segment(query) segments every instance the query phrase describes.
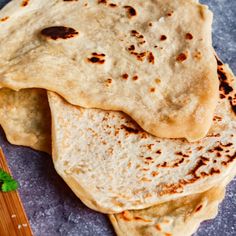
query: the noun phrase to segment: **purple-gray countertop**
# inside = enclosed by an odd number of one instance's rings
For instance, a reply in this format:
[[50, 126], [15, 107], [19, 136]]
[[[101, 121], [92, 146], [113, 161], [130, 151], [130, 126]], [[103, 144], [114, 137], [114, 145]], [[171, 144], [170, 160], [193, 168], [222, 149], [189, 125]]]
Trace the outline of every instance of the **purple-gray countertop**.
[[[110, 223], [106, 216], [91, 210], [84, 206], [56, 173], [49, 155], [32, 150], [28, 148], [10, 145], [7, 141], [2, 130], [0, 128], [0, 145], [3, 149], [7, 157], [11, 169], [15, 178], [19, 181], [20, 185], [19, 191], [25, 208], [35, 235], [37, 236], [114, 236], [115, 234]], [[214, 43], [214, 47], [220, 57], [224, 62], [229, 64], [233, 71], [236, 72], [236, 0], [202, 0], [201, 2], [207, 4], [214, 13], [213, 37]], [[218, 216], [213, 220], [203, 222], [201, 226], [194, 236], [236, 236], [236, 179], [231, 182], [227, 188], [226, 198], [220, 206]], [[0, 0], [0, 8], [10, 1], [4, 1]]]

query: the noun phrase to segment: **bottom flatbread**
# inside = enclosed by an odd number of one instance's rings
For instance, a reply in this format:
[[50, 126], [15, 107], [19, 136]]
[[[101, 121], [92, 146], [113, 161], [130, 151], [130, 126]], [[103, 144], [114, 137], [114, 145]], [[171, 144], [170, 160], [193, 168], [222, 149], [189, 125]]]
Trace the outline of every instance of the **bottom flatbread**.
[[225, 184], [218, 187], [214, 187], [209, 190], [202, 193], [191, 195], [175, 200], [163, 203], [147, 209], [135, 211], [125, 211], [119, 214], [111, 215], [109, 217], [118, 236], [188, 236], [192, 235], [203, 221], [214, 218], [217, 215], [219, 203], [223, 200], [225, 193]]
[[21, 145], [30, 147], [37, 150], [46, 152], [51, 154], [51, 118], [50, 111], [46, 94], [46, 91], [39, 89], [27, 89], [16, 92], [12, 90], [3, 88], [5, 89], [0, 89], [0, 124], [4, 130], [7, 138], [10, 143], [17, 145]]

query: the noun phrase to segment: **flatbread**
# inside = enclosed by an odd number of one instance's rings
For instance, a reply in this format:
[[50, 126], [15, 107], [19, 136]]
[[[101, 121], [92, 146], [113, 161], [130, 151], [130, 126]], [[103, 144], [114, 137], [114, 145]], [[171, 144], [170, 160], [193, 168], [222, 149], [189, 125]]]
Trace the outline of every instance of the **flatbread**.
[[219, 62], [218, 74], [221, 82], [220, 89], [220, 100], [217, 106], [212, 127], [207, 137], [198, 142], [190, 143], [182, 139], [160, 139], [146, 133], [132, 120], [121, 112], [107, 111], [95, 109], [88, 109], [72, 106], [56, 94], [49, 92], [49, 102], [52, 114], [52, 127], [53, 159], [55, 167], [58, 173], [85, 204], [91, 208], [106, 213], [116, 213], [131, 209], [141, 209], [167, 201], [176, 199], [180, 197], [205, 191], [209, 189], [229, 174], [236, 164], [236, 110], [235, 79], [228, 66]]
[[202, 221], [215, 218], [217, 214], [219, 203], [223, 200], [225, 193], [225, 186], [220, 186], [214, 187], [205, 192], [192, 195], [158, 205], [147, 209], [135, 211], [128, 211], [118, 214], [109, 216], [111, 221], [118, 236], [188, 236], [192, 235], [198, 228]]
[[152, 134], [159, 137], [177, 138], [184, 137], [191, 141], [199, 139], [205, 136], [210, 127], [218, 96], [218, 83], [215, 63], [212, 47], [211, 32], [212, 14], [206, 6], [187, 0], [137, 0], [117, 0], [112, 2], [105, 0], [76, 1], [40, 0], [23, 1], [12, 0], [0, 13], [0, 51], [0, 86], [15, 89], [38, 87], [54, 91], [62, 95], [69, 103], [88, 108], [97, 108], [122, 111], [134, 119], [143, 129]]
[[29, 89], [21, 90], [18, 92], [8, 89], [0, 89], [0, 124], [4, 130], [7, 138], [9, 142], [13, 144], [18, 145], [28, 146], [34, 149], [51, 153], [51, 120], [50, 111], [47, 98], [46, 91], [39, 89]]

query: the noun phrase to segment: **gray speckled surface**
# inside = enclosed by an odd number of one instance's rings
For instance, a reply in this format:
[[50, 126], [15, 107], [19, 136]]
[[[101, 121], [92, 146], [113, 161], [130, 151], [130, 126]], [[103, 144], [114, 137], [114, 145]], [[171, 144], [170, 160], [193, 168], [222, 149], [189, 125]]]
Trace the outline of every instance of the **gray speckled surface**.
[[[20, 194], [30, 221], [35, 236], [55, 236], [59, 235], [66, 236], [110, 236], [115, 235], [113, 230], [106, 216], [95, 212], [89, 209], [80, 202], [70, 190], [59, 176], [55, 173], [50, 156], [32, 150], [28, 148], [13, 146], [8, 143], [2, 130], [0, 130], [0, 145], [3, 149], [7, 157], [11, 169], [14, 175], [20, 181]], [[202, 0], [201, 2], [209, 5], [215, 14], [214, 21], [214, 46], [221, 59], [230, 65], [234, 72], [236, 72], [236, 0]], [[227, 195], [220, 207], [218, 216], [213, 220], [202, 223], [201, 227], [193, 236], [232, 236], [236, 235], [236, 179], [230, 183], [227, 189]], [[9, 1], [0, 1], [0, 7]]]

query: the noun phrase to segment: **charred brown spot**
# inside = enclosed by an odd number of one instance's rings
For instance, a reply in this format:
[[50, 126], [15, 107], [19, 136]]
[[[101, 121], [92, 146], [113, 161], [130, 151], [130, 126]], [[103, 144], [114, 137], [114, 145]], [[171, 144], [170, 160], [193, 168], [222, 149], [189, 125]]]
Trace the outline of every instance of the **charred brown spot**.
[[230, 143], [226, 144], [220, 144], [224, 147], [230, 147], [234, 144], [233, 143]]
[[155, 59], [153, 53], [151, 52], [149, 52], [148, 57], [148, 62], [152, 64], [156, 63], [155, 62]]
[[143, 132], [141, 135], [141, 139], [147, 139], [148, 137], [147, 133]]
[[176, 60], [180, 62], [182, 62], [186, 60], [187, 59], [187, 55], [185, 53], [181, 53], [177, 56]]
[[185, 154], [184, 155], [181, 151], [179, 152], [175, 152], [175, 154], [181, 156], [185, 157], [189, 157], [189, 155]]
[[176, 160], [177, 161], [171, 164], [168, 164], [167, 166], [167, 162], [161, 163], [163, 164], [158, 164], [157, 167], [172, 168], [180, 167], [178, 166], [183, 163], [185, 159], [184, 158], [180, 158], [182, 159]]
[[140, 52], [142, 53], [133, 52], [132, 50], [131, 54], [135, 56], [136, 56], [137, 60], [142, 61], [143, 61], [146, 56], [147, 53], [145, 52]]
[[200, 147], [197, 147], [198, 152], [199, 151], [203, 149], [203, 146], [198, 146]]
[[208, 134], [207, 137], [220, 137], [220, 134], [218, 133], [214, 133], [216, 134]]
[[92, 58], [88, 58], [88, 61], [92, 63], [103, 64], [105, 63], [105, 60], [101, 59], [98, 57], [90, 57]]
[[152, 173], [153, 178], [154, 176], [155, 178], [158, 174], [158, 172], [154, 171]]
[[101, 53], [98, 53], [94, 52], [93, 51], [92, 56], [91, 58], [88, 58], [88, 61], [92, 63], [103, 64], [105, 63], [104, 56], [105, 58], [105, 54]]
[[122, 75], [122, 78], [126, 80], [128, 79], [129, 75], [126, 73]]
[[151, 22], [148, 24], [151, 28], [153, 26], [152, 22]]
[[139, 33], [135, 30], [131, 30], [131, 35], [134, 36], [139, 35]]
[[219, 146], [218, 146], [213, 149], [220, 152], [223, 151], [223, 148]]
[[142, 45], [142, 44], [146, 43], [146, 42], [143, 35], [135, 30], [131, 30], [131, 36], [136, 38], [138, 42], [138, 45]]
[[227, 97], [223, 94], [220, 94], [220, 98], [223, 99]]
[[198, 206], [195, 210], [195, 212], [197, 212], [201, 210], [202, 209], [202, 205]]
[[202, 57], [202, 53], [200, 51], [196, 51], [194, 54], [194, 58], [197, 60], [200, 60]]
[[79, 34], [75, 29], [63, 26], [52, 26], [54, 27], [49, 27], [42, 30], [41, 33], [43, 36], [48, 37], [54, 40], [61, 39], [66, 39], [71, 38]]
[[221, 157], [221, 153], [219, 152], [217, 152], [216, 155], [219, 159]]
[[215, 121], [222, 121], [222, 117], [217, 116], [215, 115], [213, 119]]
[[191, 33], [187, 33], [185, 36], [186, 39], [188, 40], [192, 40], [193, 39], [193, 35]]
[[160, 149], [156, 151], [156, 154], [161, 154], [162, 153]]
[[220, 58], [215, 57], [217, 61], [217, 65], [219, 66], [223, 66], [223, 63], [218, 59]]
[[133, 16], [137, 15], [136, 11], [133, 7], [129, 6], [124, 6], [125, 10], [126, 8], [128, 12], [128, 16], [130, 17], [134, 17]]
[[130, 51], [134, 51], [135, 50], [135, 46], [133, 45], [132, 45], [127, 49]]
[[155, 88], [150, 88], [150, 90], [148, 90], [152, 93], [155, 92]]
[[196, 165], [193, 169], [188, 172], [188, 174], [190, 174], [194, 176], [196, 179], [198, 177], [196, 172], [198, 171], [198, 168], [199, 170], [202, 166], [206, 165], [206, 159], [205, 161], [202, 157], [196, 164]]
[[223, 80], [222, 78], [226, 77], [224, 76], [226, 75], [222, 72], [218, 72], [219, 77], [220, 81], [220, 90], [223, 91], [225, 95], [227, 95], [233, 91], [233, 89], [228, 83], [228, 82]]
[[22, 1], [22, 2], [21, 6], [24, 7], [28, 5], [29, 4], [29, 0], [26, 0]]
[[10, 18], [7, 16], [2, 18], [1, 17], [0, 22], [4, 22], [8, 20]]
[[74, 2], [79, 1], [77, 0], [64, 0], [62, 1]]
[[200, 159], [206, 162], [210, 161], [208, 160], [210, 159], [202, 156], [201, 155]]
[[210, 175], [217, 174], [221, 173], [220, 172], [220, 170], [219, 169], [211, 168], [210, 173]]
[[128, 133], [132, 133], [137, 134], [141, 131], [139, 130], [131, 127], [125, 126], [127, 125], [122, 125], [121, 128], [126, 130]]
[[144, 159], [152, 161], [153, 160], [152, 157], [147, 157]]
[[184, 161], [184, 158], [180, 159], [177, 164], [176, 162], [175, 165], [175, 166], [179, 166], [180, 163], [181, 165]]
[[225, 72], [224, 73], [223, 63], [216, 57], [218, 67], [217, 71], [219, 80], [220, 80], [220, 89], [222, 93], [220, 94], [220, 98], [223, 99], [227, 97], [228, 97], [229, 102], [231, 106], [232, 110], [236, 116], [236, 95], [234, 95], [234, 99], [232, 96], [227, 96], [230, 94], [235, 90], [233, 88], [228, 81], [228, 78]]
[[167, 13], [167, 16], [172, 16], [174, 12], [175, 11], [171, 11]]
[[98, 4], [106, 4], [107, 2], [107, 0], [98, 0]]
[[146, 56], [146, 52], [141, 52], [143, 53], [136, 54], [141, 57], [145, 57]]
[[103, 57], [105, 57], [105, 54], [101, 53], [103, 54], [100, 54], [95, 52], [91, 54], [94, 56]]
[[161, 41], [165, 41], [167, 38], [167, 36], [165, 35], [161, 35], [160, 39]]
[[109, 6], [113, 8], [117, 7], [117, 5], [113, 3], [110, 3]]
[[163, 168], [168, 167], [167, 164], [167, 162], [162, 162], [164, 163], [157, 164], [156, 167], [158, 168], [162, 167]]
[[145, 40], [140, 42], [137, 44], [141, 45], [147, 42]]
[[137, 79], [138, 81], [138, 76], [136, 75], [134, 76], [133, 76], [132, 80], [136, 81]]
[[112, 83], [112, 79], [108, 78], [110, 79], [107, 79], [107, 83], [111, 84]]
[[218, 72], [218, 77], [220, 81], [220, 90], [225, 94], [223, 95], [227, 95], [233, 91], [233, 89], [229, 84], [227, 80], [227, 77], [225, 73], [222, 69], [221, 66], [222, 63], [218, 60], [217, 59], [217, 63], [221, 65], [219, 65], [218, 64], [217, 74]]
[[155, 144], [148, 144], [147, 147], [150, 151], [151, 150], [153, 145]]
[[232, 156], [228, 155], [227, 154], [228, 161], [227, 159], [227, 164], [233, 162], [236, 157], [236, 151]]
[[175, 183], [171, 184], [160, 184], [156, 186], [159, 187], [162, 189], [159, 193], [161, 196], [168, 194], [173, 194], [183, 192], [183, 190], [182, 183]]
[[230, 104], [233, 111], [236, 116], [236, 99], [235, 97], [234, 101], [232, 97], [229, 97]]

